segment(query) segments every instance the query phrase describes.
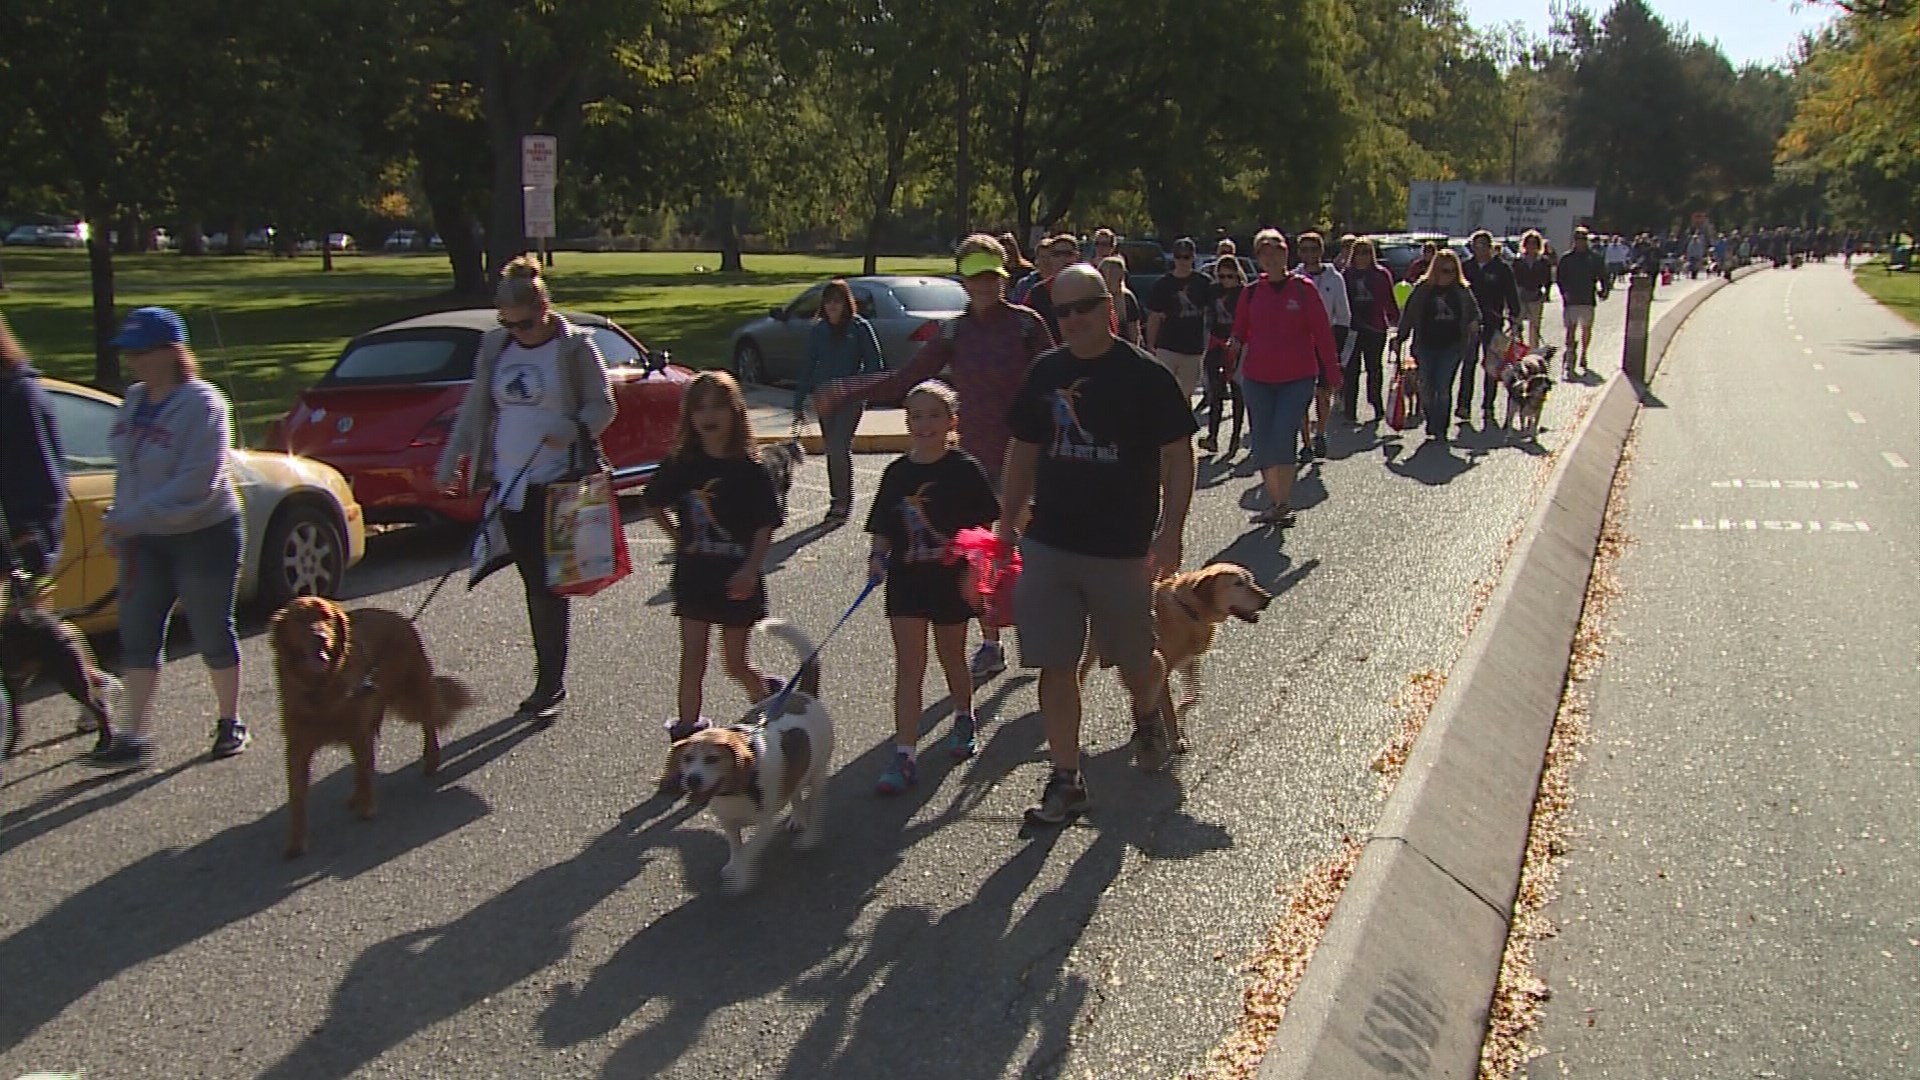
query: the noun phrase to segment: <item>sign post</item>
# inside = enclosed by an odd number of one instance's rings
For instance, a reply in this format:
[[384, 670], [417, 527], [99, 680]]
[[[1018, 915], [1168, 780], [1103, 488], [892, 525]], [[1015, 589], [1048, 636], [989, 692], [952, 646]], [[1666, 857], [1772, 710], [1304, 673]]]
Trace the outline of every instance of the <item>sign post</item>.
[[548, 267], [553, 266], [553, 256], [547, 241], [556, 235], [555, 187], [557, 180], [557, 137], [545, 134], [529, 134], [522, 137], [521, 181], [522, 185], [524, 230], [526, 238], [538, 240], [543, 264]]

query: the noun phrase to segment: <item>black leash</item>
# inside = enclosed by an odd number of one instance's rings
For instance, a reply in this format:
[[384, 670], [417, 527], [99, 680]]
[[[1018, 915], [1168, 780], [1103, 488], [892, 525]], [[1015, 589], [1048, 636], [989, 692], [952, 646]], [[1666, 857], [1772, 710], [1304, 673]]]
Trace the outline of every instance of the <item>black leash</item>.
[[[505, 493], [518, 487], [539, 454], [541, 447], [537, 446], [506, 488], [501, 489], [501, 495], [497, 500], [490, 498], [488, 506], [473, 535], [474, 540], [483, 535], [504, 508]], [[409, 624], [415, 624], [426, 609], [439, 594], [453, 575], [461, 569], [461, 564], [455, 564], [436, 581], [408, 618]], [[469, 540], [467, 547], [470, 560], [473, 540]]]

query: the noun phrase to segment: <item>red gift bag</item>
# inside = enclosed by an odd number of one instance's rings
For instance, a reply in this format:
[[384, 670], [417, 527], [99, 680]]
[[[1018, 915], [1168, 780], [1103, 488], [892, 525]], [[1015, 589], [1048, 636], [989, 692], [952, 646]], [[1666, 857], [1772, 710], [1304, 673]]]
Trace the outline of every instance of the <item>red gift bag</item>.
[[1405, 431], [1421, 421], [1421, 408], [1419, 400], [1417, 373], [1399, 369], [1395, 374], [1389, 392], [1387, 413], [1389, 426], [1396, 431]]
[[595, 472], [578, 480], [547, 484], [546, 557], [548, 586], [554, 593], [569, 596], [592, 596], [631, 574], [631, 559], [609, 472]]

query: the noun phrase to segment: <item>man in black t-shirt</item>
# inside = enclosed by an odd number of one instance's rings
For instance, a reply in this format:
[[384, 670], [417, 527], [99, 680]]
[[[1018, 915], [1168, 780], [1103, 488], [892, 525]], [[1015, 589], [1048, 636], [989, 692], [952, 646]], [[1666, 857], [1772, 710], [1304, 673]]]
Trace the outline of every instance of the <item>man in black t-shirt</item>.
[[1033, 824], [1057, 824], [1086, 808], [1087, 792], [1079, 769], [1080, 695], [1078, 668], [1090, 631], [1102, 661], [1118, 667], [1133, 704], [1135, 760], [1149, 772], [1165, 768], [1171, 759], [1164, 660], [1155, 646], [1152, 581], [1179, 569], [1182, 533], [1194, 486], [1193, 418], [1189, 401], [1165, 367], [1111, 332], [1112, 295], [1097, 270], [1077, 263], [1054, 278], [1053, 299], [1065, 344], [1036, 358], [1011, 412], [1000, 536], [1015, 540], [1022, 513], [1031, 503], [1032, 521], [1020, 543], [1023, 567], [1014, 602], [1023, 665], [1040, 669], [1040, 698], [1054, 768], [1039, 803], [1026, 812]]
[[1195, 244], [1191, 238], [1181, 238], [1173, 244], [1174, 270], [1154, 283], [1145, 305], [1149, 313], [1145, 339], [1155, 359], [1173, 373], [1182, 392], [1190, 401], [1203, 375], [1207, 342], [1206, 315], [1214, 298], [1214, 284], [1210, 278], [1195, 271]]
[[1481, 314], [1479, 340], [1462, 359], [1455, 416], [1463, 422], [1469, 419], [1475, 370], [1481, 372], [1482, 392], [1481, 408], [1483, 424], [1491, 426], [1499, 381], [1495, 373], [1499, 359], [1495, 355], [1494, 337], [1505, 327], [1517, 338], [1521, 335], [1522, 304], [1513, 271], [1507, 261], [1494, 257], [1492, 235], [1486, 230], [1478, 230], [1470, 238], [1471, 259], [1464, 266], [1466, 282], [1473, 294]]

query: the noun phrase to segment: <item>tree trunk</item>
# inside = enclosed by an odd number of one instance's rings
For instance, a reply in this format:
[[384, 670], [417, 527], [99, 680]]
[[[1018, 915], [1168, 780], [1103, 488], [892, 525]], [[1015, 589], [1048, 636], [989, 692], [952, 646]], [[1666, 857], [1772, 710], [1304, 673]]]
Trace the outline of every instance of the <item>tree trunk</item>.
[[115, 239], [115, 247], [117, 252], [124, 255], [140, 253], [147, 248], [143, 241], [140, 217], [137, 213], [129, 211], [121, 214], [117, 224]]
[[246, 253], [246, 230], [244, 218], [236, 214], [229, 223], [225, 253], [231, 255], [240, 255]]
[[182, 235], [177, 240], [179, 252], [186, 255], [199, 256], [206, 254], [205, 238], [203, 234], [203, 223], [196, 219], [185, 222]]
[[730, 195], [716, 196], [713, 206], [713, 229], [719, 241], [721, 252], [721, 273], [743, 273], [744, 269], [736, 218], [736, 200]]
[[331, 244], [331, 234], [322, 232], [320, 246], [323, 273], [332, 272], [334, 269], [333, 252]]
[[453, 277], [452, 291], [455, 295], [485, 298], [487, 279], [486, 254], [474, 230], [474, 223], [465, 203], [465, 189], [451, 174], [450, 170], [429, 157], [423, 164], [422, 184], [431, 211], [433, 228], [442, 239]]
[[95, 365], [93, 385], [103, 390], [118, 393], [123, 386], [118, 352], [109, 344], [118, 331], [120, 320], [115, 311], [115, 298], [113, 253], [108, 237], [114, 215], [103, 199], [96, 195], [86, 201], [86, 218], [89, 226], [88, 253], [91, 286]]

